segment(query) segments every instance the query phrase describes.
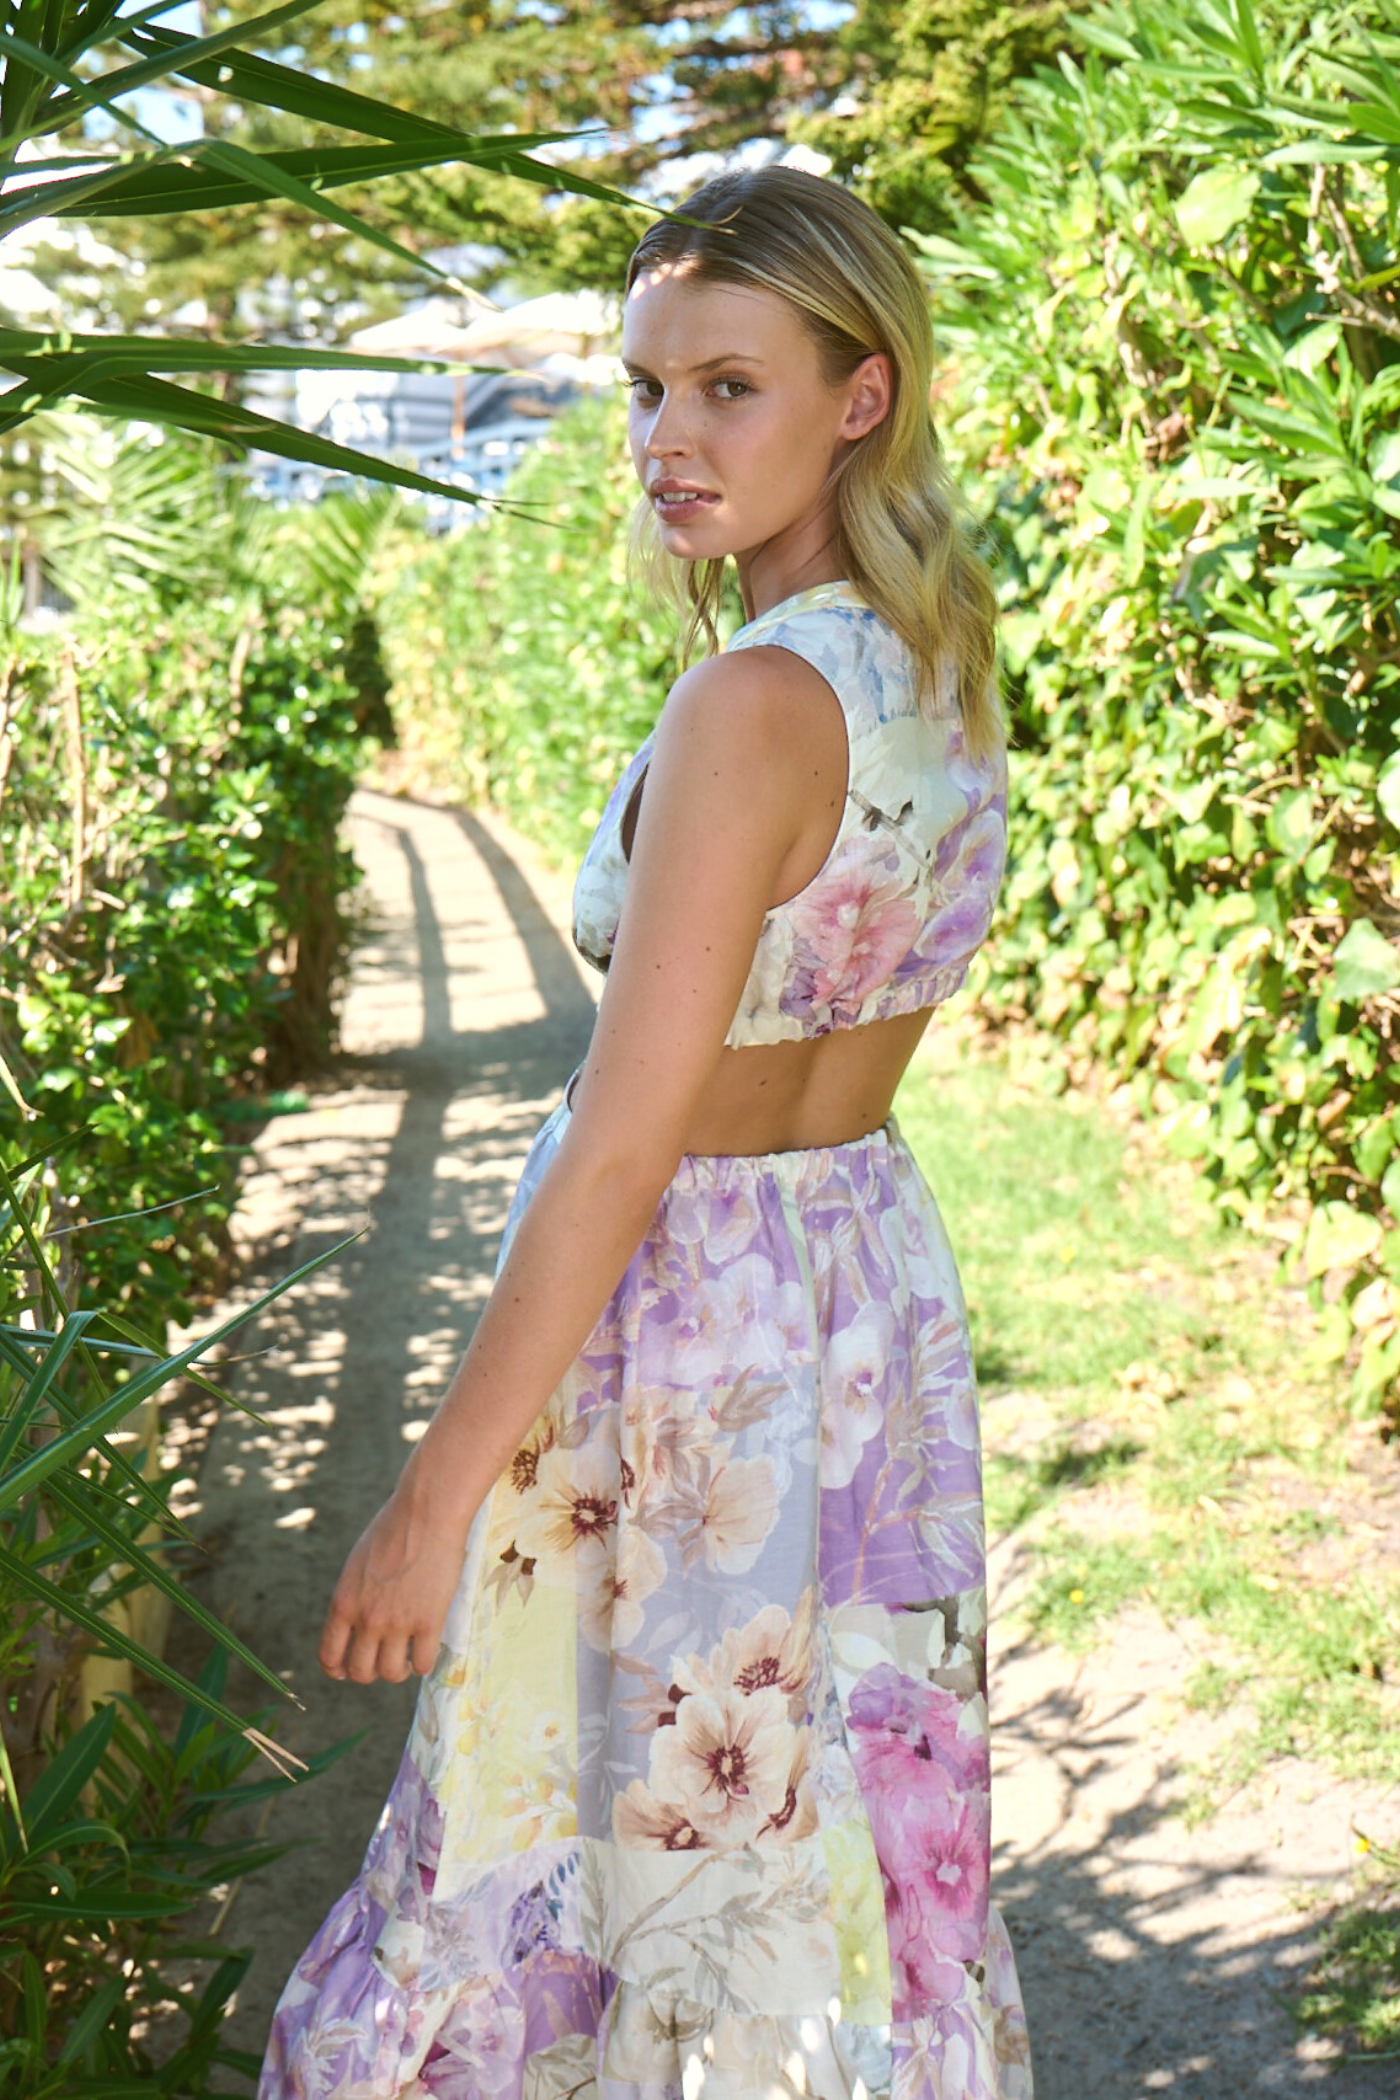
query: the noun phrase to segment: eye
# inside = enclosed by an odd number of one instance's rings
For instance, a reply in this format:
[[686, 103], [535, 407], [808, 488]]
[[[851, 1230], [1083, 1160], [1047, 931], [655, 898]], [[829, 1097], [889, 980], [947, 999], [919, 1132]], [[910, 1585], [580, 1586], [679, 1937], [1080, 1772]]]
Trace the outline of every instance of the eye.
[[728, 392], [721, 394], [721, 399], [731, 401], [738, 400], [752, 391], [751, 384], [736, 378], [720, 378], [713, 383], [717, 389], [728, 389]]
[[650, 402], [659, 395], [660, 389], [657, 382], [645, 376], [628, 376], [624, 382], [626, 390], [634, 400]]

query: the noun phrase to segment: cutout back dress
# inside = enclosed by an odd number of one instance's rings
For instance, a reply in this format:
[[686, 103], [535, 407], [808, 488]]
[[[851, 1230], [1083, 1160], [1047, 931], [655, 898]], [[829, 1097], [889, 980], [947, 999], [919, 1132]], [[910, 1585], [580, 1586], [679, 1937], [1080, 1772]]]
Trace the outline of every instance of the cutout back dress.
[[[591, 1337], [476, 1516], [436, 1668], [423, 1684], [405, 1757], [360, 1872], [297, 1965], [274, 2018], [259, 2100], [781, 2100], [1031, 2100], [1029, 2051], [1011, 1947], [988, 1893], [990, 1834], [983, 1531], [975, 1376], [958, 1273], [933, 1196], [893, 1120], [852, 1143], [756, 1155], [686, 1155]], [[951, 690], [921, 712], [910, 652], [849, 583], [802, 592], [743, 627], [727, 646], [781, 645], [815, 665], [841, 700], [848, 739], [848, 790], [837, 838], [813, 882], [766, 916], [728, 1043], [734, 1047], [811, 1036], [938, 1004], [960, 985], [989, 925], [1006, 859], [1006, 761], [970, 759]], [[649, 736], [616, 784], [577, 878], [574, 935], [581, 954], [606, 969], [626, 892], [623, 821], [650, 760]], [[535, 1138], [506, 1225], [503, 1254], [570, 1118], [566, 1099]]]

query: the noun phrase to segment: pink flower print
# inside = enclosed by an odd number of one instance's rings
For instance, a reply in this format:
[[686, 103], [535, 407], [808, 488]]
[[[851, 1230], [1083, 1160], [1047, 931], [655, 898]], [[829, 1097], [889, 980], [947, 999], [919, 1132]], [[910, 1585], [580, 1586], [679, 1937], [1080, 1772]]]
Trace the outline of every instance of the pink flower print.
[[990, 1805], [986, 1795], [956, 1796], [951, 1790], [906, 1804], [897, 1822], [897, 1839], [890, 1864], [877, 1846], [886, 1883], [886, 1905], [892, 1959], [902, 1970], [914, 2002], [945, 1996], [948, 1979], [943, 1964], [979, 1960], [985, 1940], [989, 1877]]
[[803, 973], [815, 1004], [856, 1007], [867, 993], [883, 985], [914, 943], [921, 925], [921, 914], [898, 873], [888, 873], [870, 850], [869, 839], [861, 834], [844, 848], [810, 893], [801, 896], [789, 907], [796, 948], [811, 965]]
[[980, 1721], [969, 1716], [964, 1702], [946, 1688], [910, 1678], [885, 1662], [866, 1673], [855, 1687], [848, 1702], [854, 1754], [864, 1792], [899, 1794], [903, 1790], [921, 1790], [934, 1766], [946, 1772], [957, 1789], [987, 1790], [990, 1785], [989, 1749]]
[[990, 1844], [989, 1758], [982, 1726], [953, 1692], [904, 1676], [884, 1663], [867, 1673], [852, 1693], [849, 1706], [852, 1752], [885, 1885], [892, 1958], [905, 1983], [908, 2009], [947, 1995], [948, 1978], [940, 1964], [979, 1959], [985, 1930]]

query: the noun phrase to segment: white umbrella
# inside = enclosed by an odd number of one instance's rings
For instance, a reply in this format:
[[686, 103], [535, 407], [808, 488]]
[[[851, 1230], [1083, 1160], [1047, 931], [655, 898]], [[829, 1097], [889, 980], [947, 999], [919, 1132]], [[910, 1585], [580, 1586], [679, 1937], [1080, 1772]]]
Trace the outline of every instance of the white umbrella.
[[587, 356], [617, 332], [618, 316], [617, 303], [590, 289], [568, 293], [553, 293], [529, 300], [496, 314], [485, 315], [472, 322], [464, 333], [469, 355], [476, 360], [486, 353], [498, 354], [509, 349], [519, 356], [538, 358], [557, 352]]

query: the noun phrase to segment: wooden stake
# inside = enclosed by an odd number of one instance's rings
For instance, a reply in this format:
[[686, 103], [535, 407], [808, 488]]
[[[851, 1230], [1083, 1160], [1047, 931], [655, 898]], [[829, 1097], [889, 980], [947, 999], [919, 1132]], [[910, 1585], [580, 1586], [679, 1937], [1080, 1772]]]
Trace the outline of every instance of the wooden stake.
[[70, 872], [69, 909], [75, 908], [83, 897], [86, 853], [88, 777], [82, 718], [81, 695], [75, 658], [70, 647], [64, 646], [61, 662], [61, 685], [67, 736], [67, 753], [72, 793], [73, 821]]

